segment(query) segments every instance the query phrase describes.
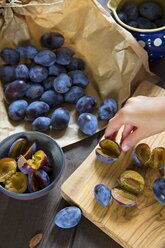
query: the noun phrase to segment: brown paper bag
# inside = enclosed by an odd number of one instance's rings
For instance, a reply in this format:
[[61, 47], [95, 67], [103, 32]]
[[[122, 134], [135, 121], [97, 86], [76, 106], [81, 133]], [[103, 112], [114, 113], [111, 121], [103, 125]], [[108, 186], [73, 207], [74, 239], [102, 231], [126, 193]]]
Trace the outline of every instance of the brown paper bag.
[[[100, 104], [106, 97], [111, 97], [117, 100], [120, 109], [122, 103], [131, 95], [131, 90], [136, 88], [139, 82], [144, 79], [154, 82], [158, 80], [149, 70], [147, 53], [140, 46], [132, 36], [131, 34], [116, 24], [112, 17], [105, 11], [97, 1], [85, 0], [70, 0], [46, 1], [41, 0], [39, 1], [32, 1], [28, 4], [4, 4], [0, 15], [0, 49], [7, 47], [14, 47], [20, 42], [29, 40], [31, 43], [40, 47], [39, 39], [43, 33], [54, 31], [61, 32], [65, 38], [65, 45], [75, 49], [76, 55], [84, 59], [87, 65], [86, 72], [90, 80], [90, 83], [86, 90], [86, 94], [96, 96]], [[31, 130], [31, 123], [26, 121], [16, 122], [10, 121], [7, 114], [7, 109], [4, 103], [2, 85], [0, 91], [0, 102], [1, 106], [0, 111], [1, 116], [0, 121], [0, 140], [14, 133], [27, 130]], [[77, 123], [77, 116], [73, 106], [68, 106], [71, 114], [71, 119], [68, 128], [62, 131], [50, 131], [48, 134], [52, 136], [63, 147], [86, 137], [79, 131]], [[107, 124], [100, 121], [98, 131]], [[97, 114], [97, 110], [94, 112]]]

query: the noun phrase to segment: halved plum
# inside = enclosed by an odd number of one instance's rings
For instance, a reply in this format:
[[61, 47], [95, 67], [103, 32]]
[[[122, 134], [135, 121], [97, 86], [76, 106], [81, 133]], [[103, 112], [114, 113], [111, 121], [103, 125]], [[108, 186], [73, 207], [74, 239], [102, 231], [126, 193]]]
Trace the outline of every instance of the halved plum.
[[137, 203], [137, 197], [135, 195], [128, 192], [120, 188], [116, 188], [118, 187], [114, 188], [111, 190], [112, 196], [113, 199], [120, 204], [126, 207], [131, 207], [136, 205]]
[[9, 157], [17, 159], [15, 158], [17, 158], [22, 154], [24, 153], [26, 149], [28, 144], [28, 140], [25, 138], [20, 138], [16, 140], [11, 146], [9, 150], [8, 155]]
[[134, 149], [133, 154], [133, 158], [136, 164], [141, 166], [144, 165], [145, 165], [145, 164], [149, 159], [151, 155], [151, 151], [149, 146], [147, 144], [143, 143], [140, 144]]
[[8, 157], [0, 159], [0, 182], [5, 182], [9, 177], [10, 179], [11, 175], [15, 173], [17, 168], [17, 166], [16, 161], [12, 158], [6, 158]]
[[26, 151], [23, 155], [25, 159], [29, 159], [33, 157], [31, 156], [34, 155], [34, 154], [37, 150], [37, 146], [36, 142], [33, 142], [27, 149]]
[[16, 173], [12, 175], [9, 179], [5, 181], [5, 188], [10, 191], [12, 192], [19, 193], [23, 193], [25, 192], [27, 188], [28, 182], [27, 176], [25, 175], [21, 172], [16, 172]]
[[38, 170], [33, 173], [28, 175], [28, 188], [30, 192], [35, 192], [43, 189], [50, 184], [50, 179], [48, 175], [45, 171], [40, 169], [41, 170]]
[[165, 166], [165, 148], [163, 147], [157, 147], [153, 149], [149, 160], [145, 163], [146, 166], [157, 169], [161, 168]]

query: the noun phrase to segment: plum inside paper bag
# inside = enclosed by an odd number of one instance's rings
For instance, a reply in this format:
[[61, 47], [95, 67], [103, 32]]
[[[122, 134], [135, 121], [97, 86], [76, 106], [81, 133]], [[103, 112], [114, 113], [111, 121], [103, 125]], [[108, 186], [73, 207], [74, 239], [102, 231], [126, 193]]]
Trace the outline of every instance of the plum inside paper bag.
[[[97, 107], [93, 113], [97, 115], [98, 108], [103, 101], [108, 98], [112, 98], [116, 100], [119, 108], [123, 102], [131, 95], [131, 88], [134, 89], [142, 80], [147, 79], [155, 83], [158, 79], [149, 71], [147, 54], [144, 51], [130, 34], [115, 23], [111, 16], [102, 8], [98, 2], [89, 0], [83, 1], [69, 0], [65, 1], [49, 2], [48, 5], [33, 1], [29, 4], [24, 5], [14, 4], [8, 5], [1, 11], [0, 18], [0, 50], [6, 47], [14, 48], [21, 43], [25, 42], [29, 42], [34, 45], [39, 49], [42, 49], [40, 39], [43, 34], [51, 32], [59, 32], [64, 36], [65, 40], [63, 46], [71, 48], [75, 51], [75, 56], [84, 60], [86, 64], [85, 73], [89, 77], [89, 82], [85, 90], [85, 95], [90, 95], [96, 97], [98, 103]], [[69, 126], [61, 131], [50, 130], [48, 134], [55, 138], [59, 144], [63, 147], [87, 137], [87, 135], [83, 135], [79, 129], [77, 122], [78, 118], [78, 114], [75, 109], [75, 105], [71, 104], [66, 104], [70, 114]], [[0, 138], [1, 140], [7, 136], [14, 133], [27, 130], [31, 130], [31, 122], [26, 120], [18, 121], [11, 121], [8, 117], [7, 111], [8, 105], [4, 100], [3, 89], [4, 85], [1, 84], [0, 94], [1, 114], [1, 127]], [[108, 123], [100, 120], [97, 131], [103, 128]], [[21, 63], [27, 63], [27, 61], [21, 61]], [[5, 63], [1, 60], [1, 64]]]

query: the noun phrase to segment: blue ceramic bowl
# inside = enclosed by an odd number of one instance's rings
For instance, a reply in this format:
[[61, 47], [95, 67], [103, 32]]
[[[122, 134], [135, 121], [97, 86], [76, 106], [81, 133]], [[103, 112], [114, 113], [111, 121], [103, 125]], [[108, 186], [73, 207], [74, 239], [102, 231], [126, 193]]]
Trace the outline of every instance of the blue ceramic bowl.
[[6, 189], [1, 185], [0, 186], [0, 191], [6, 195], [13, 198], [21, 200], [30, 200], [39, 198], [47, 194], [55, 185], [57, 181], [60, 177], [64, 167], [64, 155], [62, 150], [58, 144], [57, 145], [56, 141], [49, 136], [45, 134], [39, 132], [33, 131], [29, 132], [22, 132], [14, 134], [8, 137], [2, 141], [0, 143], [0, 158], [7, 157], [8, 157], [8, 152], [10, 147], [13, 143], [16, 140], [21, 137], [25, 137], [26, 138], [31, 142], [36, 141], [38, 149], [42, 149], [46, 154], [47, 155], [53, 169], [51, 173], [50, 179], [51, 183], [45, 188], [39, 191], [31, 193], [21, 193], [23, 194], [11, 192]]
[[[149, 59], [151, 62], [159, 59], [165, 57], [165, 26], [161, 27], [162, 28], [150, 29], [142, 29], [136, 28], [129, 26], [121, 21], [117, 15], [117, 11], [121, 8], [124, 3], [128, 2], [128, 0], [109, 0], [108, 5], [107, 3], [108, 8], [112, 11], [114, 17], [119, 24], [126, 29], [132, 33], [132, 34], [140, 44], [148, 53]], [[163, 8], [164, 14], [165, 12], [165, 0], [158, 0], [154, 2], [158, 2]], [[134, 0], [134, 2], [138, 4], [144, 2], [148, 1], [146, 0]], [[148, 0], [151, 1], [153, 0]]]

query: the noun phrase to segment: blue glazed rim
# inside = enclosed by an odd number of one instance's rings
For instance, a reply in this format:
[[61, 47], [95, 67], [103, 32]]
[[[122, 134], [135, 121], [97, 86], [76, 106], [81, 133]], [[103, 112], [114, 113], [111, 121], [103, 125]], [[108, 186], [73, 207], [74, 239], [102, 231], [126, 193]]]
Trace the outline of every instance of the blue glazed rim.
[[25, 131], [27, 132], [22, 132], [16, 133], [4, 139], [0, 142], [0, 147], [9, 140], [13, 137], [13, 138], [16, 136], [18, 138], [25, 135], [31, 135], [33, 134], [43, 136], [52, 141], [58, 149], [60, 153], [61, 159], [61, 168], [59, 173], [58, 174], [49, 185], [45, 188], [36, 192], [30, 193], [16, 193], [9, 191], [6, 189], [1, 185], [0, 186], [0, 192], [8, 196], [18, 200], [31, 200], [40, 198], [47, 194], [50, 190], [54, 188], [54, 186], [60, 178], [62, 173], [65, 166], [65, 161], [64, 154], [61, 147], [59, 145], [53, 138], [43, 133], [35, 131]]

